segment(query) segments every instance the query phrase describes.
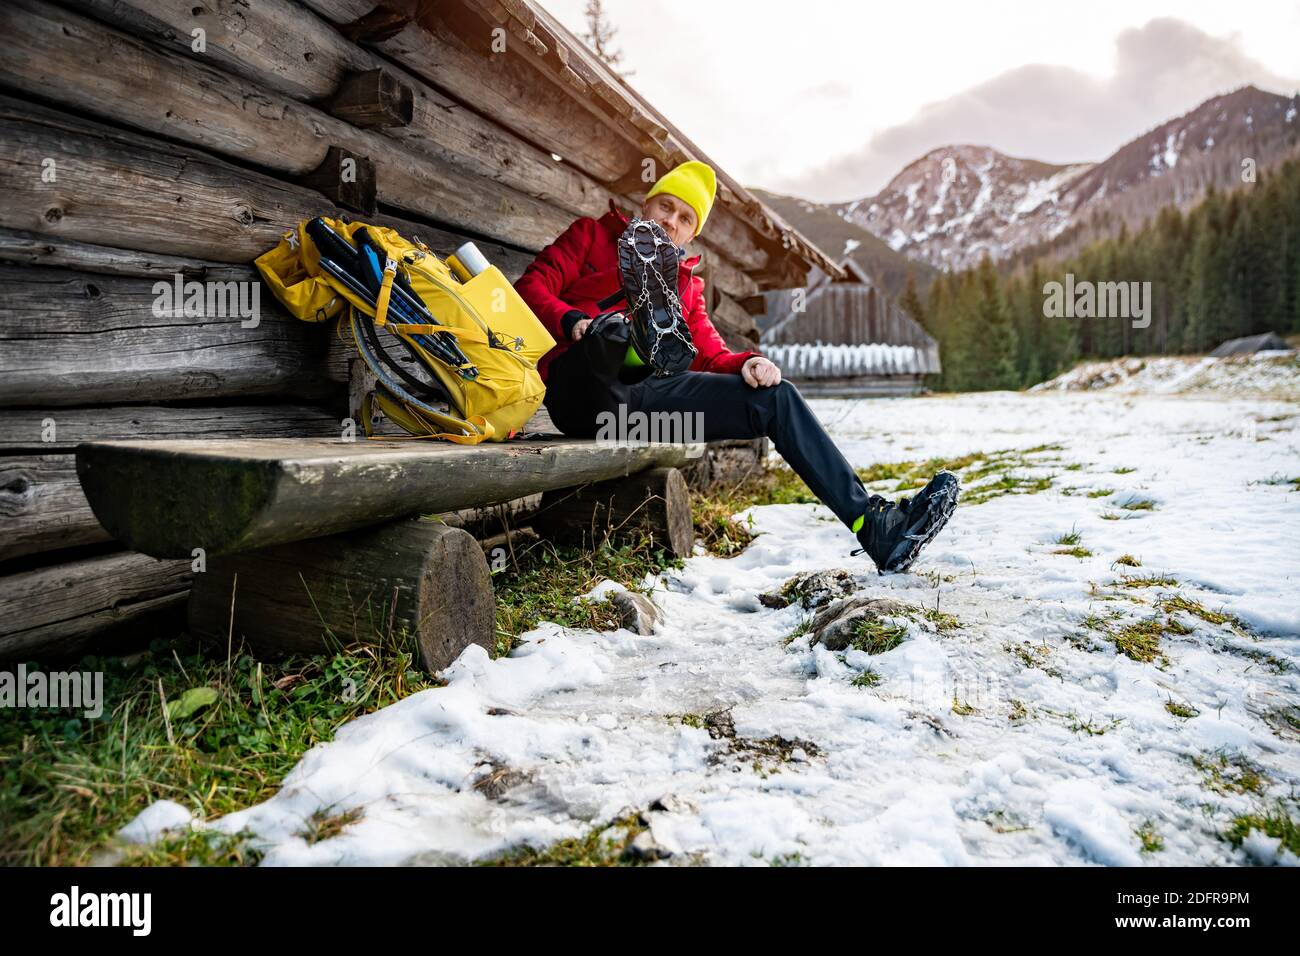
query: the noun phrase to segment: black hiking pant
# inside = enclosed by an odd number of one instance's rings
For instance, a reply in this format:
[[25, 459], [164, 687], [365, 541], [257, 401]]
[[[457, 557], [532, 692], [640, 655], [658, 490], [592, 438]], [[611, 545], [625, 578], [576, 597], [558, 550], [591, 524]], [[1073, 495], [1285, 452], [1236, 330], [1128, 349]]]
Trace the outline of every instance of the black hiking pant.
[[691, 434], [693, 440], [747, 439], [768, 436], [780, 455], [842, 522], [849, 527], [866, 511], [868, 492], [795, 386], [784, 380], [776, 386], [751, 388], [740, 375], [687, 371], [664, 377], [651, 376], [648, 368], [622, 368], [623, 346], [603, 349], [589, 329], [586, 335], [557, 358], [548, 369], [547, 390], [544, 403], [556, 427], [572, 437], [595, 437], [600, 429], [598, 418], [602, 412], [618, 416], [621, 403], [629, 413], [675, 412], [689, 414], [702, 413], [703, 435]]

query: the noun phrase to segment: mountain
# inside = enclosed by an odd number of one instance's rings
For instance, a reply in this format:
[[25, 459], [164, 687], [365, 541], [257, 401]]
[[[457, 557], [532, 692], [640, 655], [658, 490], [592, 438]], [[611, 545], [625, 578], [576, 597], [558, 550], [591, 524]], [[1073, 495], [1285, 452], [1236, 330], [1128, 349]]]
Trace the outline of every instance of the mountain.
[[911, 260], [862, 227], [847, 219], [828, 206], [759, 189], [750, 189], [759, 199], [809, 239], [831, 258], [838, 261], [847, 254], [870, 274], [889, 297], [896, 299], [902, 292], [909, 272], [914, 275], [919, 288], [925, 289], [936, 271], [930, 264]]
[[[1051, 245], [1065, 251], [1118, 230], [1122, 222], [1134, 228], [1164, 205], [1175, 204], [1185, 208], [1195, 203], [1210, 185], [1225, 190], [1242, 184], [1244, 158], [1252, 159], [1260, 172], [1295, 153], [1300, 136], [1299, 96], [1284, 97], [1249, 86], [1213, 99], [1127, 143], [1102, 162], [1059, 165], [1011, 157], [985, 146], [962, 145], [937, 148], [905, 168], [877, 195], [841, 205], [822, 207], [882, 239], [890, 249], [939, 268], [965, 268], [975, 265], [986, 253], [996, 260]], [[818, 229], [803, 230], [816, 242]]]

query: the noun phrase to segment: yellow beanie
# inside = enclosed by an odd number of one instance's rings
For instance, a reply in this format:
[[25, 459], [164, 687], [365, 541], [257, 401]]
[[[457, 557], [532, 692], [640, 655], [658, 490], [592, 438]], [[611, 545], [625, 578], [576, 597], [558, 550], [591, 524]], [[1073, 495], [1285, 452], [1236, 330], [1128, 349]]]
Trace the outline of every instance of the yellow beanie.
[[655, 183], [646, 196], [647, 201], [657, 194], [666, 193], [680, 199], [693, 209], [697, 217], [697, 225], [694, 235], [698, 236], [712, 207], [716, 194], [716, 175], [712, 167], [700, 161], [689, 161], [679, 165], [664, 175]]

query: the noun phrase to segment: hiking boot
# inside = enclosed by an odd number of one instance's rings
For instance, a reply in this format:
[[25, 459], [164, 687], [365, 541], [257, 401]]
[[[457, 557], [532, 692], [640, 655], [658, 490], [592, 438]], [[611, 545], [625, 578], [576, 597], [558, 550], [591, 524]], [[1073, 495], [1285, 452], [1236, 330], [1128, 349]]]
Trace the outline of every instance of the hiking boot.
[[687, 370], [697, 354], [689, 328], [684, 319], [678, 292], [679, 265], [681, 252], [657, 222], [633, 218], [618, 242], [619, 267], [627, 300], [633, 350], [651, 368], [656, 376], [664, 376]]
[[856, 534], [862, 548], [851, 552], [855, 555], [866, 552], [876, 565], [880, 573], [905, 571], [909, 568], [925, 545], [934, 538], [946, 523], [957, 503], [959, 488], [957, 477], [952, 472], [942, 471], [933, 477], [927, 485], [911, 499], [903, 498], [896, 504], [878, 495], [870, 496], [862, 527]]

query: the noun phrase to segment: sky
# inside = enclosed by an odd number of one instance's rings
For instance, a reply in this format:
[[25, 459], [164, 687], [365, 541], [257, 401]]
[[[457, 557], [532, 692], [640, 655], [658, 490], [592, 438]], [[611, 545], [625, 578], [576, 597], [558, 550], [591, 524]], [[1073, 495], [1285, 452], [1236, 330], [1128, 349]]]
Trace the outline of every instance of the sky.
[[[1059, 163], [1101, 160], [1129, 140], [1215, 95], [1248, 84], [1289, 95], [1300, 89], [1300, 0], [1270, 2], [1101, 0], [1088, 3], [926, 0], [908, 3], [851, 2], [828, 0], [604, 0], [631, 84], [742, 184], [823, 201], [846, 201], [874, 194], [905, 166], [937, 146], [966, 143], [991, 146], [1008, 154]], [[540, 0], [575, 33], [583, 33], [585, 0]]]

